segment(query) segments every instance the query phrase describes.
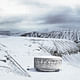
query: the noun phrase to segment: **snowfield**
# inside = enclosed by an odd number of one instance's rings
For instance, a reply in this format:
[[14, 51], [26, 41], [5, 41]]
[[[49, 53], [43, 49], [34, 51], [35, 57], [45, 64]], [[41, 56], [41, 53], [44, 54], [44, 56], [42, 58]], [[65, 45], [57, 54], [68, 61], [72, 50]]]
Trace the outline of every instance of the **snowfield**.
[[[78, 52], [79, 50], [76, 44], [72, 41], [60, 39], [52, 39], [42, 38], [44, 39], [38, 38], [34, 38], [18, 37], [8, 37], [4, 36], [6, 37], [1, 36], [0, 39], [0, 80], [27, 80], [25, 79], [30, 80], [38, 80], [36, 79], [43, 80], [50, 80], [48, 79], [53, 80], [80, 80], [80, 53]], [[63, 56], [63, 60], [62, 67], [61, 71], [57, 72], [37, 72], [34, 68], [34, 56], [51, 56], [57, 54], [55, 53], [59, 53], [57, 55], [61, 54]], [[72, 55], [69, 55], [70, 54]]]

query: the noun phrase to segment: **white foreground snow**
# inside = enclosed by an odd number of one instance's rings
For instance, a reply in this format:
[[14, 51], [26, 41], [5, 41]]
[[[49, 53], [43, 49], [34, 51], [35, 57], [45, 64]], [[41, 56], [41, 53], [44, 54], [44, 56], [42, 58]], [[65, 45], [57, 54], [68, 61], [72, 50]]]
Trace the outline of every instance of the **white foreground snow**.
[[[37, 40], [36, 38], [36, 41], [32, 38], [33, 39], [29, 38], [11, 37], [4, 37], [6, 38], [1, 37], [0, 40], [0, 58], [1, 60], [5, 59], [4, 55], [8, 55], [6, 53], [7, 50], [8, 52], [23, 68], [24, 69], [32, 76], [30, 77], [28, 77], [21, 74], [20, 73], [19, 71], [15, 71], [18, 69], [14, 66], [8, 61], [9, 62], [5, 63], [1, 61], [0, 62], [0, 80], [39, 80], [37, 79], [42, 80], [50, 80], [48, 79], [53, 80], [80, 80], [80, 67], [79, 67], [72, 65], [73, 63], [76, 63], [78, 65], [80, 64], [79, 59], [80, 61], [80, 54], [75, 54], [77, 58], [75, 58], [74, 54], [71, 58], [71, 56], [68, 56], [68, 60], [70, 60], [69, 63], [66, 63], [67, 60], [63, 58], [62, 69], [61, 71], [57, 72], [39, 72], [35, 71], [34, 66], [34, 56], [51, 56], [49, 52], [48, 51], [49, 48], [55, 49], [50, 46], [51, 44], [54, 47], [52, 43], [54, 42], [52, 42], [47, 39], [46, 42], [43, 38], [43, 43], [41, 38], [41, 40], [39, 39]], [[64, 42], [69, 42], [68, 47], [68, 48], [77, 50], [76, 43], [75, 45], [72, 41], [62, 40], [61, 41], [63, 41], [66, 45], [68, 44]], [[59, 43], [62, 45], [58, 39], [56, 43], [56, 44]], [[47, 49], [47, 50], [44, 48], [46, 45]], [[31, 70], [27, 70], [28, 67]], [[58, 46], [60, 46], [59, 44]], [[72, 63], [71, 65], [70, 63], [71, 63]]]

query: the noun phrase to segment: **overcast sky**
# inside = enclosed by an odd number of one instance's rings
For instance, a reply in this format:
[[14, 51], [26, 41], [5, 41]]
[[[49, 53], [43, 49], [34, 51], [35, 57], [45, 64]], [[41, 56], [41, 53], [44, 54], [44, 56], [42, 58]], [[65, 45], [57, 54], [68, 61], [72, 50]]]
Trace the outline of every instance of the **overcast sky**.
[[75, 28], [78, 27], [79, 29], [80, 21], [80, 1], [78, 0], [0, 0], [0, 30], [30, 30], [28, 31], [35, 30], [43, 30], [47, 31], [55, 29], [58, 27], [61, 28], [68, 27], [66, 28], [75, 27]]

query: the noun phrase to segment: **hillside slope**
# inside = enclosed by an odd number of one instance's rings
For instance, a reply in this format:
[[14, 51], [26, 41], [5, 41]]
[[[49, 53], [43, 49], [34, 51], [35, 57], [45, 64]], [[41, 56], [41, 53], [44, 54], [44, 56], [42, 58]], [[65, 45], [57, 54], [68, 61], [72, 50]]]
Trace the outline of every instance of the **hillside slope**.
[[[52, 79], [57, 80], [80, 80], [80, 75], [79, 77], [80, 72], [80, 68], [73, 65], [73, 64], [77, 65], [77, 64], [79, 65], [80, 64], [79, 60], [76, 60], [80, 58], [79, 57], [75, 58], [74, 54], [78, 52], [78, 48], [77, 48], [75, 43], [72, 41], [64, 40], [60, 39], [62, 40], [54, 39], [46, 39], [36, 38], [16, 37], [1, 37], [0, 40], [0, 60], [4, 60], [5, 61], [0, 61], [0, 79], [5, 80], [19, 80], [17, 79], [26, 80], [26, 79], [33, 80], [38, 80], [36, 79], [45, 80], [50, 80], [48, 79], [54, 80]], [[64, 55], [63, 59], [62, 70], [59, 72], [48, 72], [42, 73], [44, 72], [39, 72], [35, 71], [34, 66], [34, 56], [51, 56], [50, 50], [51, 51], [52, 49], [54, 53], [56, 49], [57, 51], [57, 52], [61, 54], [61, 53], [66, 54], [66, 55]], [[72, 57], [68, 55], [68, 57], [67, 54], [69, 54], [70, 53], [74, 55]], [[80, 54], [75, 54], [75, 55], [79, 56]], [[32, 77], [27, 77], [29, 75]], [[55, 47], [56, 45], [57, 47], [57, 48]], [[72, 63], [71, 65], [69, 64]], [[67, 57], [67, 59], [65, 58]], [[67, 63], [68, 61], [68, 65]], [[8, 71], [8, 75], [7, 73]], [[27, 70], [28, 69], [30, 70]]]

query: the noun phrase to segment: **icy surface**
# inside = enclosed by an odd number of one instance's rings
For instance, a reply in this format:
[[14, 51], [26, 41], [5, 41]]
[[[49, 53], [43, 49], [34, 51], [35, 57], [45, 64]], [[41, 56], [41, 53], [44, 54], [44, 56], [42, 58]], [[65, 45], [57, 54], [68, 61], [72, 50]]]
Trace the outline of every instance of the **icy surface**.
[[[66, 40], [49, 39], [45, 39], [29, 38], [13, 37], [1, 37], [0, 40], [0, 60], [6, 60], [6, 57], [4, 57], [8, 54], [7, 53], [11, 55], [9, 56], [8, 57], [12, 56], [10, 57], [13, 57], [20, 65], [20, 66], [16, 63], [15, 62], [13, 63], [14, 60], [10, 58], [12, 61], [11, 63], [10, 60], [7, 60], [7, 62], [0, 61], [0, 80], [27, 80], [25, 79], [30, 80], [50, 80], [48, 79], [53, 80], [80, 80], [80, 53], [71, 55], [66, 55], [63, 57], [62, 70], [58, 72], [39, 72], [35, 71], [34, 66], [34, 56], [51, 56], [51, 54], [49, 52], [50, 49], [54, 50], [56, 49], [54, 43], [53, 45], [53, 41], [57, 46], [58, 47], [60, 48], [59, 51], [61, 50], [62, 51], [67, 50], [65, 51], [70, 51], [75, 52], [77, 49], [76, 44], [74, 42]], [[28, 74], [32, 76], [30, 77], [29, 77], [25, 75], [24, 76], [26, 70], [26, 74]], [[65, 47], [62, 46], [65, 45]], [[68, 47], [66, 46], [67, 44], [68, 46]]]

